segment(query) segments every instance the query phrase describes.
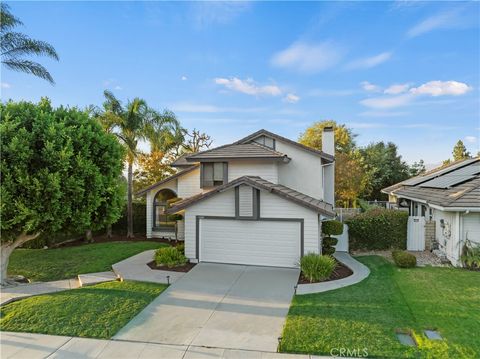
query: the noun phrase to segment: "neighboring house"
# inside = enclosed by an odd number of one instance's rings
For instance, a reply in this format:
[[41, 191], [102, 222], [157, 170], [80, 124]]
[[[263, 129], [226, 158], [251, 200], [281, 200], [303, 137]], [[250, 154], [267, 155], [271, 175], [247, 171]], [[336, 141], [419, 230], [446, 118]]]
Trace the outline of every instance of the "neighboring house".
[[463, 245], [466, 240], [480, 244], [480, 157], [453, 163], [447, 166], [438, 168], [427, 173], [407, 180], [384, 189], [381, 191], [389, 195], [389, 201], [395, 203], [398, 207], [408, 208], [410, 214], [407, 243], [407, 250], [437, 249], [454, 265], [459, 266]]
[[[309, 252], [321, 253], [321, 220], [336, 216], [333, 209], [334, 197], [334, 134], [332, 128], [326, 128], [323, 134], [323, 151], [316, 150], [265, 130], [258, 131], [234, 143], [197, 153], [182, 156], [171, 165], [179, 169], [178, 173], [139, 192], [146, 195], [147, 207], [147, 237], [176, 237], [185, 240], [185, 255], [193, 262], [199, 261], [269, 266], [296, 267], [301, 256]], [[177, 222], [177, 234], [173, 232], [172, 214], [181, 214], [184, 219]]]

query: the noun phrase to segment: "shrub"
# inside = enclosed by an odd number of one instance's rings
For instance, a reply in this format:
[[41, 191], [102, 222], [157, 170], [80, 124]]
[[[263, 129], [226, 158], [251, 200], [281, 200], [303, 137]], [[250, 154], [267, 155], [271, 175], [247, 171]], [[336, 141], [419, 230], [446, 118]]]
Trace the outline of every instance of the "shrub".
[[380, 208], [374, 208], [358, 215], [346, 221], [349, 228], [349, 245], [351, 250], [374, 250], [397, 249], [406, 249], [407, 235], [407, 229], [408, 213], [404, 211], [395, 210]]
[[183, 254], [185, 253], [185, 245], [182, 241], [182, 243], [177, 244], [175, 248]]
[[416, 266], [416, 258], [414, 255], [402, 250], [396, 250], [392, 252], [392, 256], [395, 263], [398, 267], [405, 268], [411, 268]]
[[336, 266], [336, 262], [334, 258], [328, 255], [320, 255], [313, 253], [309, 253], [301, 258], [300, 263], [300, 267], [303, 274], [310, 282], [315, 282], [322, 281], [329, 278]]
[[170, 268], [181, 266], [187, 263], [187, 259], [181, 251], [174, 247], [165, 247], [163, 248], [159, 248], [155, 253], [155, 260], [157, 265], [162, 266], [166, 266]]
[[330, 220], [326, 221], [322, 221], [322, 233], [328, 236], [329, 237], [332, 235], [341, 235], [343, 232], [343, 223], [339, 221], [335, 220]]
[[[133, 207], [133, 227], [134, 233], [142, 234], [146, 234], [146, 205], [144, 202], [136, 201], [132, 203]], [[127, 205], [123, 209], [122, 215], [118, 221], [112, 225], [112, 231], [117, 234], [125, 235], [127, 231]]]
[[343, 223], [335, 220], [331, 220], [322, 222], [322, 233], [324, 234], [324, 238], [322, 240], [322, 254], [328, 255], [332, 255], [335, 251], [335, 246], [338, 242], [337, 238], [332, 238], [331, 235], [339, 235], [343, 233]]
[[467, 240], [464, 245], [462, 249], [462, 254], [461, 259], [465, 267], [469, 269], [476, 270], [480, 269], [480, 245]]

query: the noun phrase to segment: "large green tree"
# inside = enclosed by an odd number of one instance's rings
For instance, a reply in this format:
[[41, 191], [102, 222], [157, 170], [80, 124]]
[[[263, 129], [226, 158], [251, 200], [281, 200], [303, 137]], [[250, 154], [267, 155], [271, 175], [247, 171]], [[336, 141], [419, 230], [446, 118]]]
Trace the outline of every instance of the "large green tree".
[[49, 72], [45, 67], [38, 63], [27, 58], [30, 56], [45, 56], [57, 60], [59, 59], [58, 55], [53, 46], [46, 42], [33, 39], [22, 33], [14, 31], [12, 31], [23, 23], [11, 13], [8, 5], [3, 2], [0, 5], [0, 35], [1, 61], [3, 65], [12, 70], [28, 73], [46, 80], [53, 84], [54, 80]]
[[363, 198], [370, 200], [379, 200], [383, 199], [387, 196], [381, 193], [381, 189], [402, 181], [410, 177], [410, 168], [402, 159], [398, 152], [397, 146], [391, 142], [386, 143], [382, 142], [372, 143], [361, 149], [360, 150], [365, 165], [370, 174], [369, 185]]
[[99, 123], [85, 112], [74, 108], [53, 108], [46, 98], [37, 104], [26, 102], [9, 102], [0, 104], [1, 116], [0, 128], [1, 146], [1, 173], [2, 177], [0, 189], [1, 199], [0, 210], [1, 222], [1, 261], [0, 282], [5, 284], [9, 257], [13, 250], [19, 246], [42, 235], [47, 235], [62, 231], [79, 233], [88, 229], [98, 229], [116, 221], [120, 216], [123, 199], [118, 187], [118, 178], [121, 174], [123, 166], [123, 149], [113, 135], [105, 133]]
[[110, 91], [104, 91], [105, 101], [102, 109], [97, 115], [106, 132], [115, 134], [126, 150], [126, 159], [128, 167], [127, 183], [127, 238], [133, 238], [133, 166], [141, 152], [138, 146], [140, 141], [144, 141], [149, 142], [153, 151], [167, 151], [183, 141], [183, 131], [173, 112], [169, 111], [158, 112], [149, 106], [145, 100], [136, 97], [124, 106]]
[[324, 120], [326, 121], [316, 122], [310, 126], [300, 135], [299, 140], [300, 143], [313, 148], [320, 149], [322, 148], [322, 135], [325, 127], [333, 127], [335, 139], [335, 152], [348, 153], [355, 149], [355, 139], [356, 135], [348, 128], [344, 124], [339, 124], [332, 120]]
[[463, 141], [459, 140], [458, 140], [454, 147], [452, 152], [453, 156], [453, 160], [456, 161], [464, 160], [465, 159], [470, 158], [470, 154], [467, 150], [465, 145], [464, 145]]
[[345, 207], [355, 206], [357, 200], [364, 191], [369, 178], [369, 174], [364, 165], [363, 161], [356, 148], [355, 139], [356, 135], [352, 131], [343, 124], [339, 124], [332, 120], [325, 120], [327, 121], [315, 122], [300, 135], [299, 142], [310, 147], [321, 150], [322, 148], [322, 135], [325, 127], [333, 127], [335, 139], [335, 155], [336, 159], [335, 166], [335, 200], [337, 205]]

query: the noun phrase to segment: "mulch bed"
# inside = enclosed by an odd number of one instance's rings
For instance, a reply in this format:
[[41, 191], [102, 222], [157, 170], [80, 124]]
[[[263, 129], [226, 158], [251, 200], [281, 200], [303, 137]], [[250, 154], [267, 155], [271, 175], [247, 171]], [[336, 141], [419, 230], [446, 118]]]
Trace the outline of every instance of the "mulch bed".
[[[107, 237], [107, 235], [93, 236], [93, 243], [121, 242], [123, 241], [127, 242], [142, 241], [148, 241], [168, 244], [171, 245], [175, 245], [177, 241], [172, 240], [157, 238], [148, 238], [142, 234], [135, 234], [135, 238], [128, 238], [124, 235], [113, 234], [111, 238]], [[88, 244], [83, 238], [79, 238], [72, 241], [68, 241], [61, 243], [56, 244], [51, 246], [51, 248], [59, 248], [79, 246], [83, 245]]]
[[197, 263], [187, 263], [184, 265], [171, 268], [170, 268], [166, 266], [158, 266], [155, 261], [152, 261], [146, 264], [152, 269], [157, 270], [171, 271], [178, 272], [187, 272], [191, 270], [196, 264]]
[[[320, 282], [324, 282], [331, 281], [341, 279], [348, 277], [353, 274], [353, 271], [349, 268], [343, 264], [339, 262], [337, 262], [337, 266], [333, 272], [332, 273], [330, 277]], [[320, 283], [318, 282], [311, 282], [301, 274], [298, 281], [298, 284], [303, 284]]]

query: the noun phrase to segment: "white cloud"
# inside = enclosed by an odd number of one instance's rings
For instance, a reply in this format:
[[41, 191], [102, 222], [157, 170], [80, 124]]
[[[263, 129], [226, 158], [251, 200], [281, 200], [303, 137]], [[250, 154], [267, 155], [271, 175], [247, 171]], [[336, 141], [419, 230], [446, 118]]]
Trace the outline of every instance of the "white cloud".
[[11, 88], [11, 84], [6, 82], [1, 82], [0, 85], [1, 88], [6, 89]]
[[384, 91], [385, 94], [395, 95], [407, 92], [409, 90], [410, 86], [411, 85], [407, 83], [405, 84], [394, 84], [390, 86], [386, 89]]
[[124, 89], [120, 86], [118, 85], [114, 87], [114, 90], [120, 90]]
[[348, 64], [347, 64], [345, 68], [349, 70], [358, 69], [366, 69], [374, 67], [379, 65], [385, 62], [391, 58], [392, 54], [391, 52], [384, 52], [374, 56], [358, 59], [353, 61]]
[[278, 86], [274, 85], [262, 85], [264, 86], [257, 85], [253, 79], [249, 78], [245, 80], [242, 80], [236, 77], [230, 78], [215, 78], [214, 80], [216, 84], [224, 86], [228, 89], [246, 94], [255, 96], [264, 95], [277, 96], [282, 94], [282, 90]]
[[250, 8], [250, 2], [246, 1], [206, 1], [202, 2], [192, 2], [191, 13], [194, 23], [197, 27], [202, 28], [212, 24], [227, 24], [244, 12]]
[[300, 97], [294, 94], [290, 93], [285, 96], [284, 101], [290, 103], [297, 103], [300, 99]]
[[465, 83], [454, 81], [430, 81], [418, 87], [410, 89], [410, 92], [416, 95], [428, 95], [432, 96], [453, 95], [457, 96], [462, 95], [473, 89]]
[[365, 91], [372, 92], [377, 92], [381, 90], [381, 87], [377, 85], [371, 83], [367, 81], [364, 81], [360, 83], [360, 84]]
[[370, 98], [360, 101], [361, 104], [367, 107], [377, 109], [386, 109], [404, 106], [411, 102], [414, 97], [412, 94], [403, 94], [401, 95], [384, 97], [386, 96]]
[[341, 59], [343, 55], [343, 50], [338, 46], [330, 42], [311, 44], [299, 41], [294, 43], [287, 48], [275, 54], [272, 58], [271, 63], [277, 67], [288, 68], [300, 71], [300, 72], [313, 73], [322, 71], [336, 65]]
[[425, 19], [408, 30], [407, 35], [410, 38], [422, 35], [434, 30], [443, 29], [464, 28], [472, 25], [476, 26], [478, 19], [478, 8], [474, 1], [463, 6], [457, 6], [452, 10], [440, 12]]
[[186, 81], [188, 78], [186, 76], [182, 76], [181, 79], [182, 81]]
[[465, 138], [464, 138], [466, 142], [471, 143], [475, 143], [477, 142], [477, 138], [474, 136], [465, 136]]
[[388, 88], [385, 91], [386, 96], [382, 96], [369, 98], [360, 101], [361, 104], [367, 107], [375, 109], [386, 109], [404, 106], [409, 104], [420, 96], [427, 96], [434, 97], [446, 95], [458, 96], [466, 93], [472, 89], [471, 87], [464, 83], [455, 81], [431, 81], [416, 87], [410, 88], [408, 92], [405, 93], [407, 85], [393, 85]]

